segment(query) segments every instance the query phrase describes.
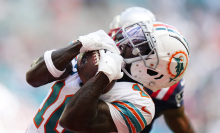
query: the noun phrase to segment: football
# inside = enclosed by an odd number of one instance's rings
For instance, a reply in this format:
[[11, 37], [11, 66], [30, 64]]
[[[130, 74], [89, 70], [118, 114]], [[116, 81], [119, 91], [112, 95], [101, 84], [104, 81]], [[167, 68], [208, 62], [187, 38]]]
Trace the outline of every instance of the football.
[[[96, 51], [90, 51], [83, 53], [82, 53], [78, 56], [77, 63], [77, 70], [80, 78], [84, 84], [91, 78], [94, 77], [98, 70], [99, 61], [100, 59], [100, 55], [98, 50], [94, 50]], [[103, 93], [107, 93], [113, 86], [115, 82], [116, 81], [112, 81], [106, 88]]]

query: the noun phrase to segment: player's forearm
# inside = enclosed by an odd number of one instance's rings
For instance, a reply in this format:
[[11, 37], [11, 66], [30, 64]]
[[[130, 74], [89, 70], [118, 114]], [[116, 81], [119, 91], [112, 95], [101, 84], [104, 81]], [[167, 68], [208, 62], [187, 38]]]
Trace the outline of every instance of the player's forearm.
[[71, 131], [83, 131], [87, 130], [87, 128], [91, 130], [91, 128], [89, 128], [96, 120], [98, 113], [98, 106], [100, 106], [99, 96], [101, 95], [105, 87], [108, 85], [109, 81], [108, 77], [104, 74], [104, 73], [100, 72], [96, 76], [92, 78], [85, 84], [82, 87], [72, 98], [68, 103], [64, 110], [60, 119], [60, 125], [66, 129], [70, 130]]
[[180, 118], [174, 118], [167, 121], [166, 119], [166, 123], [167, 122], [171, 130], [176, 133], [178, 132], [179, 133], [194, 133], [194, 131], [192, 127], [192, 126], [187, 118], [183, 118], [179, 117]]
[[32, 64], [30, 69], [26, 74], [26, 79], [29, 84], [35, 87], [37, 87], [53, 81], [64, 78], [69, 74], [72, 67], [71, 65], [71, 61], [79, 54], [79, 50], [81, 47], [82, 46], [80, 42], [76, 42], [72, 44], [71, 44], [64, 48], [59, 49], [52, 52], [51, 57], [53, 64], [56, 68], [57, 69], [61, 71], [65, 69], [66, 69], [64, 73], [59, 77], [55, 77], [49, 72], [44, 60], [44, 56], [40, 57], [38, 60], [33, 63]]
[[169, 127], [172, 131], [176, 133], [176, 132], [181, 133], [193, 133], [195, 132], [191, 124], [189, 119], [184, 111], [184, 106], [180, 107], [182, 108], [175, 109], [168, 111], [171, 113], [165, 113], [164, 116], [166, 122]]
[[64, 48], [59, 49], [53, 52], [52, 55], [52, 59], [54, 64], [56, 68], [60, 70], [64, 70], [67, 66], [69, 62], [70, 63], [73, 59], [74, 58], [79, 54], [79, 51], [82, 46], [82, 45], [79, 41], [75, 41], [77, 42], [71, 44]]

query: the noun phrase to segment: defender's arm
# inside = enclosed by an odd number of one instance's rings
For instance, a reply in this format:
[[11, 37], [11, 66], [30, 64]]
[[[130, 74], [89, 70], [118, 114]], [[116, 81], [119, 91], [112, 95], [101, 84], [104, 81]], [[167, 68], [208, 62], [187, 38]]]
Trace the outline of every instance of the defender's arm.
[[184, 110], [184, 106], [180, 106], [182, 107], [175, 109], [171, 109], [167, 110], [163, 113], [164, 115], [165, 120], [167, 124], [172, 131], [176, 133], [178, 132], [179, 133], [193, 133], [195, 132], [191, 124], [189, 119]]

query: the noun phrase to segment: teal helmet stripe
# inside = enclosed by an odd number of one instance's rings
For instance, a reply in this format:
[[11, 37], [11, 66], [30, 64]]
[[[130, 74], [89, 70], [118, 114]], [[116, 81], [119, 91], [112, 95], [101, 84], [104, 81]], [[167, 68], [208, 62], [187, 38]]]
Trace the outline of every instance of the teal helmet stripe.
[[165, 28], [155, 28], [155, 30], [168, 30]]
[[[168, 32], [171, 32], [177, 34], [179, 39], [178, 39], [182, 43], [186, 49], [189, 55], [189, 51], [188, 51], [189, 46], [185, 38], [178, 32], [173, 30], [167, 27], [166, 28], [161, 28], [161, 27], [160, 28], [155, 28], [156, 32], [157, 30], [167, 30]], [[188, 48], [186, 48], [185, 44], [187, 45]], [[174, 36], [170, 36], [175, 38]], [[180, 40], [180, 38], [182, 38], [182, 40]], [[183, 41], [186, 43], [184, 44]], [[182, 40], [184, 40], [182, 41]], [[177, 38], [176, 38], [177, 39]]]
[[155, 28], [156, 32], [158, 30], [167, 30], [167, 31], [175, 33], [182, 38], [187, 45], [188, 47], [188, 44], [183, 36], [179, 33], [171, 29], [167, 28]]
[[184, 41], [187, 45], [189, 48], [188, 44], [183, 36], [177, 32], [173, 30], [168, 28], [168, 31], [171, 32], [175, 33], [184, 40]]

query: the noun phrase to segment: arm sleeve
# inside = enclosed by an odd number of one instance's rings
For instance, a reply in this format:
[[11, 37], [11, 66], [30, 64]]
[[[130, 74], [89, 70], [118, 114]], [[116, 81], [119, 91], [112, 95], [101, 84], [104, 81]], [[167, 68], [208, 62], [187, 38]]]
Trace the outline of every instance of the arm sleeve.
[[139, 108], [138, 108], [134, 105], [131, 103], [127, 101], [116, 101], [111, 103], [107, 103], [110, 109], [111, 115], [116, 126], [118, 130], [118, 133], [136, 133], [141, 131], [151, 122], [152, 118], [152, 114], [149, 112], [146, 113]]
[[109, 107], [111, 115], [116, 126], [118, 131], [118, 133], [128, 133], [129, 131], [129, 130], [122, 116], [118, 110], [111, 104], [107, 102], [106, 102]]
[[143, 90], [143, 86], [140, 85], [135, 83], [125, 82], [116, 82], [112, 89], [108, 92], [101, 96], [100, 99], [101, 99], [106, 102], [109, 107], [110, 113], [119, 133], [137, 133], [143, 130], [146, 126], [150, 124], [155, 114], [155, 106], [150, 96], [144, 91]]

